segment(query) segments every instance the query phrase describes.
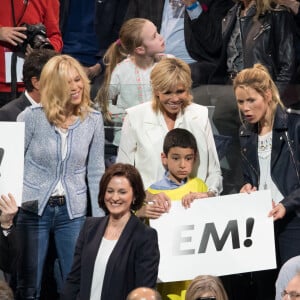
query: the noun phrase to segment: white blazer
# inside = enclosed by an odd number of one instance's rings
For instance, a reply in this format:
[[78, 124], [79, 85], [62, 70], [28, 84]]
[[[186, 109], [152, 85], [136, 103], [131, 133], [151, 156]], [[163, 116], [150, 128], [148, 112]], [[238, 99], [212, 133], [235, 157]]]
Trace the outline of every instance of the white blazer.
[[[139, 171], [142, 177], [145, 189], [163, 177], [165, 170], [161, 161], [161, 154], [163, 151], [163, 144], [164, 138], [168, 131], [167, 125], [161, 112], [156, 113], [153, 111], [151, 102], [146, 102], [130, 108], [126, 110], [127, 114], [124, 121], [121, 134], [121, 138], [117, 158], [117, 162], [128, 163], [134, 165]], [[222, 179], [220, 167], [212, 131], [208, 116], [208, 111], [206, 107], [194, 103], [186, 107], [183, 113], [179, 113], [175, 122], [175, 128], [181, 128], [189, 130], [196, 138], [200, 160], [198, 159], [193, 171], [192, 176], [196, 176], [202, 179], [208, 186], [209, 190], [219, 194], [222, 190]]]

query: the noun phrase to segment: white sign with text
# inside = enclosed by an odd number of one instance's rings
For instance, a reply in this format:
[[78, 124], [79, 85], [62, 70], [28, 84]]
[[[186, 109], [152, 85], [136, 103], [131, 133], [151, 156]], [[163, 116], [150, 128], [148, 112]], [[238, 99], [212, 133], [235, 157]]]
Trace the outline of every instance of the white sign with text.
[[14, 196], [19, 207], [20, 206], [22, 197], [23, 183], [24, 159], [24, 122], [0, 122], [0, 195], [5, 194], [12, 193]]
[[272, 207], [271, 194], [269, 190], [250, 193], [238, 194], [195, 200], [189, 209], [182, 208], [181, 201], [172, 201], [172, 206], [169, 213], [165, 214], [158, 219], [150, 221], [150, 226], [156, 229], [158, 233], [159, 245], [161, 258], [159, 268], [159, 281], [167, 282], [172, 281], [190, 280], [201, 274], [208, 274], [217, 276], [276, 268], [275, 248], [273, 222], [272, 218], [267, 217]]

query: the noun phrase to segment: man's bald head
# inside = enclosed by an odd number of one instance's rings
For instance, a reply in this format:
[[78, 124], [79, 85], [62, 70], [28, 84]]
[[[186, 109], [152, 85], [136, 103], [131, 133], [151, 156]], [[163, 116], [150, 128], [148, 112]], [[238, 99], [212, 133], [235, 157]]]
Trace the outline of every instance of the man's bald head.
[[159, 293], [155, 290], [150, 288], [144, 287], [140, 287], [135, 289], [129, 293], [126, 300], [162, 300], [162, 299]]

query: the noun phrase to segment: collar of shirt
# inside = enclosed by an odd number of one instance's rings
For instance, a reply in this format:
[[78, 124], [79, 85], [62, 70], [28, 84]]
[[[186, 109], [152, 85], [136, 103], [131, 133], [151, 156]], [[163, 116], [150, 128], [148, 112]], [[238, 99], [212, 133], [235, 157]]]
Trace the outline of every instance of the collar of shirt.
[[188, 178], [183, 179], [180, 184], [177, 183], [173, 181], [169, 178], [169, 171], [166, 171], [163, 178], [159, 181], [152, 185], [151, 186], [152, 189], [163, 190], [169, 189], [173, 189], [177, 188], [181, 186], [187, 182]]

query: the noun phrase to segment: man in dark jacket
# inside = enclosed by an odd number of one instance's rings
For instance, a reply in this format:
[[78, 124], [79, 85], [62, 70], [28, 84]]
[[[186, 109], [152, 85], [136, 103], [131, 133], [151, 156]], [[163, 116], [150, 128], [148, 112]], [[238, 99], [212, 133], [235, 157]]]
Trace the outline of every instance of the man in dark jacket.
[[16, 121], [18, 115], [27, 107], [33, 105], [39, 105], [40, 100], [39, 85], [39, 80], [41, 73], [43, 67], [50, 58], [57, 54], [54, 50], [46, 49], [34, 49], [26, 58], [23, 67], [23, 79], [25, 87], [25, 92], [22, 93], [20, 97], [10, 102], [4, 106], [0, 110], [0, 121]]

